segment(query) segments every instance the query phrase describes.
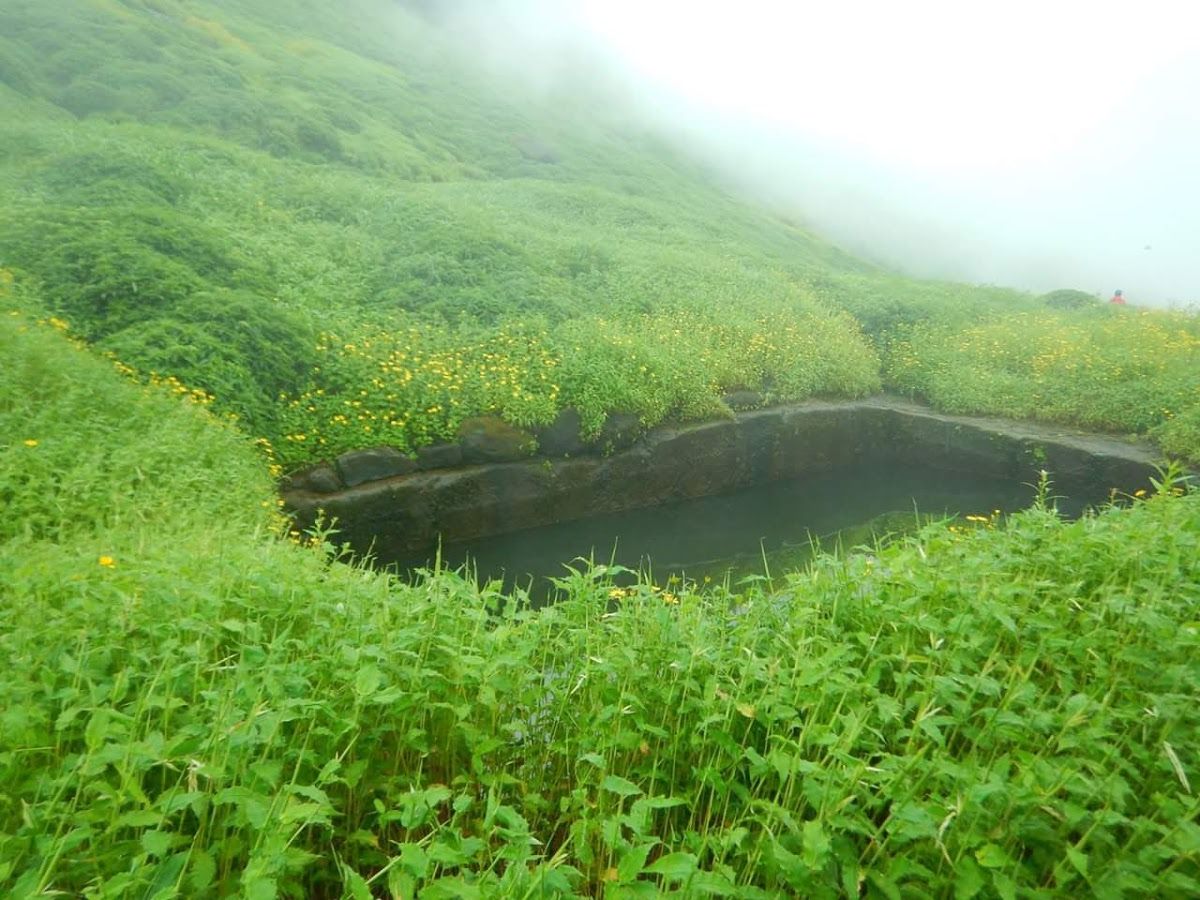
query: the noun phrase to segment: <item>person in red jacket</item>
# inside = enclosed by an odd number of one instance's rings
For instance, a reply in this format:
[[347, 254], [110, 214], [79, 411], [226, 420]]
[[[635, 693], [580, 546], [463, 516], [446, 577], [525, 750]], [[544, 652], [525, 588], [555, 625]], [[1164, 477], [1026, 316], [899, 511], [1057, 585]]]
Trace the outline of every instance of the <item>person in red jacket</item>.
[[1118, 289], [1114, 293], [1110, 301], [1111, 304], [1126, 305], [1126, 301], [1123, 295], [1123, 291]]

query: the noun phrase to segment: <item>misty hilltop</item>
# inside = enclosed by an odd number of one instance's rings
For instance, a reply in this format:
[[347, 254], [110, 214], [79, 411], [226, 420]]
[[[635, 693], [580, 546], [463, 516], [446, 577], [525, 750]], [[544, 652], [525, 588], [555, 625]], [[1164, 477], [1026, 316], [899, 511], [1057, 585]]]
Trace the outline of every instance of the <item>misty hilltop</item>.
[[[455, 435], [464, 418], [492, 413], [522, 427], [544, 424], [566, 409], [578, 410], [584, 431], [595, 434], [611, 412], [636, 415], [642, 424], [723, 414], [728, 392], [753, 391], [766, 403], [823, 395], [858, 396], [888, 385], [963, 411], [1004, 412], [1140, 433], [1163, 424], [1165, 414], [1088, 416], [1059, 393], [975, 391], [968, 402], [897, 356], [899, 342], [926, 339], [910, 329], [977, 327], [1017, 312], [1069, 314], [1050, 301], [1009, 290], [906, 279], [855, 258], [780, 214], [731, 190], [737, 180], [663, 138], [638, 112], [625, 84], [588, 52], [558, 45], [532, 65], [476, 4], [355, 0], [349, 3], [140, 0], [12, 0], [0, 12], [0, 112], [8, 126], [0, 162], [0, 264], [21, 303], [118, 362], [127, 375], [193, 392], [267, 442], [287, 467], [381, 442], [405, 451]], [[742, 181], [771, 178], [766, 158], [747, 153]], [[1156, 406], [1175, 415], [1192, 402], [1173, 393]], [[1024, 339], [1029, 356], [1012, 365], [1037, 368], [1037, 348]]]
[[[175, 898], [835, 897], [1199, 896], [1200, 495], [1181, 461], [1200, 464], [1200, 317], [1109, 301], [1065, 283], [1049, 294], [910, 279], [860, 259], [803, 227], [788, 198], [749, 199], [732, 185], [775, 186], [769, 153], [714, 160], [697, 146], [669, 139], [588, 47], [503, 32], [507, 0], [2, 0], [0, 25], [0, 895]], [[645, 503], [688, 481], [715, 490], [754, 468], [778, 480], [785, 455], [813, 480], [762, 482], [759, 496], [792, 525], [815, 485], [845, 541], [828, 554], [812, 539], [768, 552], [761, 507], [689, 506], [639, 532], [703, 536], [755, 568], [684, 570], [655, 582], [645, 545], [624, 566], [595, 539], [553, 553], [553, 604], [438, 555], [406, 572], [377, 555], [387, 529], [458, 519], [513, 528], [521, 502], [564, 520], [609, 509], [587, 479]], [[1105, 502], [1068, 521], [1055, 498], [1056, 445], [1123, 450], [1132, 436], [1172, 457], [1117, 489], [1107, 462], [1077, 464]], [[1003, 431], [1005, 470], [1031, 472], [1028, 509], [1005, 513], [975, 453]], [[957, 508], [919, 503], [898, 476], [914, 455], [942, 497], [947, 451], [966, 453]], [[868, 436], [845, 408], [908, 410], [873, 438], [884, 452], [868, 471], [845, 465]], [[357, 496], [385, 505], [358, 554], [330, 499]], [[520, 493], [520, 485], [556, 482], [575, 496], [568, 504]], [[398, 501], [410, 475], [444, 485], [445, 493]], [[1041, 421], [973, 426], [942, 411]], [[805, 424], [808, 411], [832, 423], [829, 440]], [[910, 442], [901, 432], [916, 418], [936, 424]], [[1147, 464], [1158, 455], [1141, 446], [1119, 458]]]
[[[312, 376], [317, 333], [328, 329], [347, 339], [365, 329], [500, 327], [506, 321], [547, 328], [582, 315], [625, 321], [637, 314], [671, 317], [678, 311], [803, 314], [834, 322], [833, 308], [854, 303], [887, 320], [910, 283], [896, 281], [714, 185], [702, 168], [641, 128], [599, 80], [565, 66], [561, 80], [537, 85], [479, 62], [477, 36], [455, 16], [429, 16], [439, 5], [360, 0], [346, 4], [221, 2], [18, 0], [0, 10], [0, 112], [8, 124], [0, 181], [6, 224], [0, 234], [0, 262], [72, 332], [145, 375], [170, 376], [215, 396], [218, 408], [237, 413], [252, 431], [278, 439], [283, 429], [275, 402]], [[453, 417], [427, 423], [435, 433], [453, 431]]]

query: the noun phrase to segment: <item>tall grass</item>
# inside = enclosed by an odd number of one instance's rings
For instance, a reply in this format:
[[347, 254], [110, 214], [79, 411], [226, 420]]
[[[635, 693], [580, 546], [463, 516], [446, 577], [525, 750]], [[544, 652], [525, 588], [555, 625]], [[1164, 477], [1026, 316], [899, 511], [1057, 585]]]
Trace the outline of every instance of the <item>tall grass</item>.
[[648, 586], [619, 592], [603, 566], [565, 576], [566, 601], [537, 613], [444, 571], [417, 587], [334, 561], [336, 539], [318, 534], [298, 545], [275, 536], [268, 483], [250, 445], [196, 404], [132, 386], [50, 328], [4, 318], [1, 410], [6, 536], [0, 548], [0, 725], [0, 891], [18, 898], [58, 891], [93, 896], [636, 896], [666, 893], [725, 896], [1018, 896], [1033, 893], [1186, 896], [1200, 890], [1200, 801], [1195, 794], [1200, 672], [1200, 504], [1168, 482], [1158, 496], [1068, 524], [1043, 505], [991, 530], [926, 529], [894, 547], [830, 558], [742, 592], [681, 590], [668, 601]]
[[886, 378], [900, 389], [918, 394], [943, 409], [957, 412], [984, 413], [1061, 422], [1129, 434], [1155, 434], [1180, 456], [1200, 462], [1200, 431], [1193, 425], [1200, 410], [1200, 318], [1179, 312], [1098, 308], [1089, 310], [1028, 312], [1001, 317], [973, 326], [935, 322], [914, 326], [888, 345], [885, 363]]
[[281, 396], [283, 441], [276, 448], [282, 463], [288, 465], [363, 446], [384, 443], [407, 451], [439, 439], [455, 440], [458, 427], [469, 415], [492, 414], [524, 427], [549, 424], [562, 409], [577, 410], [586, 436], [595, 437], [611, 410], [636, 415], [646, 427], [670, 417], [687, 419], [727, 415], [721, 396], [732, 388], [754, 388], [768, 401], [799, 400], [816, 394], [861, 396], [879, 389], [878, 357], [851, 317], [811, 303], [796, 302], [789, 308], [690, 308], [612, 317], [593, 315], [555, 324], [514, 321], [493, 329], [397, 322], [390, 327], [345, 323], [338, 333], [324, 332], [316, 346], [319, 364], [301, 390]]

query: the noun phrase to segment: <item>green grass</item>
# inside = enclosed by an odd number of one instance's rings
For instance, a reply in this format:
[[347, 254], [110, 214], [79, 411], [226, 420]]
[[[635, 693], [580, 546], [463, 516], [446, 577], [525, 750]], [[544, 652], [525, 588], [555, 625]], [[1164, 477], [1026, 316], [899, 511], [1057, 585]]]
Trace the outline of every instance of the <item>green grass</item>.
[[1119, 433], [1156, 435], [1171, 453], [1200, 463], [1200, 378], [1200, 319], [1193, 315], [1160, 311], [1099, 308], [1079, 312], [1048, 311], [1013, 314], [977, 325], [935, 322], [914, 326], [889, 345], [885, 365], [886, 379], [899, 389], [915, 393], [943, 409], [963, 413], [984, 413], [1065, 423]]
[[900, 388], [950, 410], [1001, 413], [1153, 435], [1174, 454], [1200, 460], [1195, 318], [1091, 308], [1069, 291], [1040, 299], [1000, 289], [908, 281], [873, 269], [707, 184], [697, 168], [613, 113], [576, 115], [574, 82], [538, 100], [463, 66], [433, 27], [403, 3], [236, 0], [10, 0], [0, 14], [0, 510], [0, 895], [105, 897], [916, 896], [1193, 896], [1200, 892], [1200, 652], [1200, 499], [1171, 475], [1156, 495], [1067, 524], [1046, 506], [975, 529], [932, 525], [883, 547], [826, 556], [738, 591], [618, 589], [603, 566], [564, 579], [565, 601], [543, 611], [444, 571], [415, 587], [339, 559], [336, 534], [287, 538], [262, 440], [289, 467], [370, 442], [409, 448], [451, 436], [464, 416], [487, 411], [532, 426], [572, 405], [593, 433], [610, 411], [633, 412], [644, 422], [721, 415], [724, 390], [751, 387], [776, 400]]
[[[475, 73], [435, 28], [398, 4], [364, 0], [345, 4], [275, 3], [268, 17], [257, 3], [17, 1], [0, 11], [0, 33], [18, 64], [0, 71], [0, 113], [9, 124], [0, 171], [0, 265], [78, 336], [121, 359], [144, 378], [168, 375], [214, 396], [217, 410], [236, 415], [246, 432], [269, 439], [289, 466], [380, 436], [377, 431], [331, 434], [330, 411], [302, 402], [283, 417], [279, 409], [312, 390], [353, 400], [381, 374], [316, 350], [330, 333], [346, 344], [384, 333], [399, 347], [414, 326], [442, 352], [467, 352], [515, 327], [544, 330], [563, 366], [576, 374], [554, 400], [556, 407], [578, 406], [591, 421], [610, 411], [637, 413], [650, 424], [666, 416], [710, 415], [724, 389], [781, 382], [780, 398], [823, 392], [855, 396], [879, 384], [858, 325], [833, 309], [850, 308], [871, 334], [904, 314], [924, 288], [884, 275], [706, 183], [697, 168], [623, 116], [611, 97], [595, 97], [586, 114], [573, 112], [594, 89], [569, 79], [537, 99], [505, 80]], [[403, 388], [410, 413], [386, 437], [405, 449], [452, 432], [460, 417], [482, 412], [541, 417], [480, 385], [452, 416], [423, 413], [450, 407], [440, 385], [386, 383], [382, 396]], [[752, 370], [710, 323], [741, 316], [740, 330], [778, 320], [821, 333], [821, 340], [790, 358], [760, 356]], [[628, 373], [613, 373], [614, 350], [605, 330], [635, 336], [638, 362], [669, 371], [641, 398]], [[654, 344], [641, 332], [645, 318], [699, 317], [700, 333]], [[713, 377], [676, 369], [694, 350], [712, 362]], [[553, 149], [552, 163], [529, 157], [530, 140]], [[580, 320], [595, 320], [602, 334], [594, 348]], [[322, 435], [328, 443], [287, 441], [288, 434]], [[947, 291], [929, 286], [934, 307]], [[955, 297], [988, 293], [958, 286]]]
[[55, 890], [99, 896], [469, 896], [580, 895], [853, 896], [1070, 894], [1188, 896], [1200, 888], [1200, 803], [1195, 792], [1200, 672], [1200, 496], [1160, 495], [1069, 524], [1037, 508], [990, 529], [929, 528], [878, 552], [818, 557], [811, 568], [740, 592], [682, 590], [673, 605], [647, 585], [610, 606], [611, 580], [601, 567], [566, 579], [566, 602], [531, 613], [447, 572], [416, 588], [331, 559], [329, 539], [295, 545], [279, 536], [269, 482], [251, 444], [196, 403], [159, 388], [139, 388], [52, 328], [8, 315], [1, 322], [0, 430], [4, 435], [5, 540], [0, 546], [0, 658], [0, 887], [15, 898]]

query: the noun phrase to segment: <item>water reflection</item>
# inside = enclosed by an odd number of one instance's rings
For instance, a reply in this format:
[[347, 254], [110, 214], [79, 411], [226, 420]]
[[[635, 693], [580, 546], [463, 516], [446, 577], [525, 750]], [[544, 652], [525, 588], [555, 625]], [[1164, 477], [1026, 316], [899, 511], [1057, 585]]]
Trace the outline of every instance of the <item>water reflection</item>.
[[[565, 575], [565, 566], [580, 557], [649, 572], [660, 585], [673, 578], [720, 580], [763, 571], [764, 562], [771, 567], [803, 565], [815, 541], [828, 548], [840, 537], [849, 545], [870, 541], [872, 536], [903, 531], [931, 517], [989, 515], [995, 510], [1011, 512], [1028, 506], [1034, 495], [1033, 485], [911, 465], [849, 467], [797, 480], [770, 483], [732, 493], [518, 531], [487, 538], [445, 545], [441, 550], [442, 565], [452, 568], [467, 566], [479, 579], [502, 580], [506, 590], [518, 585], [529, 588], [536, 600], [550, 596], [549, 577]], [[435, 551], [417, 555], [388, 553], [388, 535], [379, 535], [374, 553], [380, 564], [407, 572], [434, 565]], [[1057, 505], [1065, 515], [1076, 516], [1088, 504], [1106, 501], [1108, 490], [1098, 487], [1091, 494], [1060, 497]]]

